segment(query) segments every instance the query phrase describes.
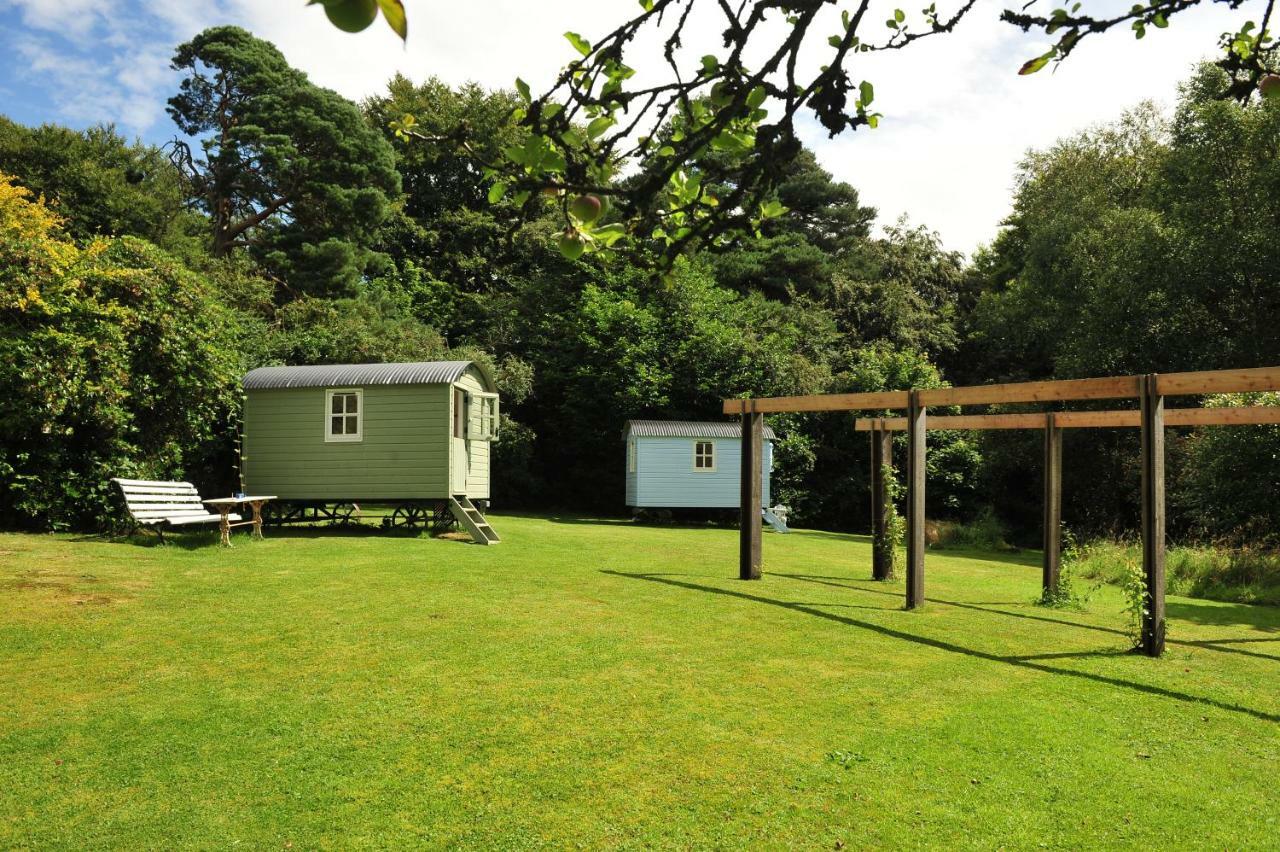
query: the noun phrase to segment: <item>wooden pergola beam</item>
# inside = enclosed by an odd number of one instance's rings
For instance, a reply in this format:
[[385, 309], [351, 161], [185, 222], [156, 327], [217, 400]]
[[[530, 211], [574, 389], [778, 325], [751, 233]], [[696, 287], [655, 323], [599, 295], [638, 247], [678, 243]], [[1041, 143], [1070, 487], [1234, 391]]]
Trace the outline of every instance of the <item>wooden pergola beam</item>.
[[928, 406], [974, 405], [1037, 402], [1134, 398], [1138, 396], [1138, 377], [1109, 377], [1085, 379], [1044, 381], [921, 390], [921, 403]]
[[[1280, 424], [1280, 408], [1254, 407], [1165, 410], [1165, 396], [1280, 391], [1280, 366], [1243, 369], [1043, 381], [920, 390], [723, 400], [723, 413], [742, 415], [740, 578], [761, 578], [760, 474], [762, 465], [762, 417], [763, 413], [906, 410], [907, 418], [878, 418], [854, 423], [858, 431], [908, 431], [906, 609], [913, 609], [924, 603], [924, 549], [926, 432], [931, 429], [1046, 429], [1045, 586], [1056, 583], [1058, 555], [1057, 526], [1060, 495], [1060, 429], [1068, 428], [1140, 427], [1142, 440], [1143, 567], [1149, 596], [1142, 626], [1142, 647], [1151, 656], [1160, 656], [1164, 646], [1165, 485], [1164, 480], [1164, 430], [1166, 426]], [[1138, 399], [1139, 411], [1075, 412], [927, 417], [928, 407], [1082, 401], [1102, 399]]]
[[[920, 404], [925, 407], [1094, 400], [1099, 399], [1140, 399], [1147, 376], [1120, 376], [1079, 379], [1053, 380], [919, 390]], [[909, 391], [887, 391], [868, 393], [836, 394], [723, 400], [723, 414], [739, 414], [751, 410], [764, 413], [779, 412], [809, 412], [889, 409], [907, 409]], [[1156, 390], [1160, 396], [1197, 395], [1259, 391], [1280, 391], [1280, 366], [1242, 369], [1175, 373], [1156, 375]]]
[[[1242, 406], [1238, 407], [1165, 409], [1164, 421], [1166, 426], [1219, 426], [1280, 424], [1280, 406]], [[1045, 415], [1041, 413], [1015, 413], [1010, 414], [940, 416], [929, 417], [928, 430], [1004, 430], [1045, 428]], [[1056, 428], [1137, 428], [1141, 426], [1141, 415], [1139, 410], [1088, 412], [1055, 412]], [[871, 431], [878, 426], [888, 431], [907, 431], [907, 418], [859, 418], [855, 424], [855, 431]]]
[[1157, 394], [1161, 396], [1196, 395], [1280, 390], [1280, 367], [1261, 367], [1244, 369], [1157, 374], [1155, 378]]
[[729, 415], [740, 415], [745, 411], [753, 410], [762, 413], [856, 411], [863, 410], [906, 409], [909, 391], [888, 391], [882, 392], [776, 397], [751, 400], [739, 399], [724, 400], [722, 412]]

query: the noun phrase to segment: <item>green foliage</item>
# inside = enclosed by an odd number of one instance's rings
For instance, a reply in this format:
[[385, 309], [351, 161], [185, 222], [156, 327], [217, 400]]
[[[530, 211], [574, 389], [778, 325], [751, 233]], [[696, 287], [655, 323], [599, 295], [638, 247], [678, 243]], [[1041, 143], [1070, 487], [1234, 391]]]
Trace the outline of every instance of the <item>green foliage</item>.
[[[1166, 593], [1223, 601], [1257, 604], [1280, 605], [1280, 554], [1273, 549], [1251, 545], [1208, 544], [1170, 547], [1166, 553]], [[1137, 543], [1123, 540], [1097, 540], [1080, 546], [1074, 561], [1079, 576], [1092, 578], [1115, 585], [1122, 585], [1130, 563], [1141, 563], [1141, 548]]]
[[[733, 250], [711, 253], [711, 259], [717, 279], [723, 284], [740, 290], [757, 289], [775, 298], [788, 298], [795, 294], [830, 297], [834, 280], [846, 259], [868, 240], [875, 210], [861, 204], [857, 190], [849, 184], [834, 180], [809, 149], [802, 149], [784, 169], [771, 199], [787, 211], [763, 223], [760, 238], [736, 245]], [[733, 159], [727, 155], [710, 155], [720, 169], [728, 168]]]
[[298, 298], [278, 309], [269, 360], [285, 364], [363, 363], [431, 360], [443, 357], [447, 349], [443, 338], [433, 329], [405, 314], [394, 298], [383, 292], [368, 290], [355, 297], [343, 299]]
[[214, 482], [228, 481], [233, 473], [226, 464], [234, 423], [242, 365], [235, 346], [236, 322], [204, 281], [157, 248], [131, 237], [92, 243], [84, 251], [67, 242], [41, 204], [0, 179], [0, 434], [0, 524], [49, 528], [94, 527], [114, 517], [108, 480], [112, 476], [167, 478], [204, 475], [206, 464], [216, 457]]
[[972, 520], [965, 522], [939, 522], [935, 523], [936, 539], [930, 546], [937, 549], [952, 547], [975, 548], [998, 552], [1015, 550], [1008, 542], [1008, 528], [989, 507], [984, 507]]
[[847, 260], [836, 270], [831, 301], [842, 326], [866, 341], [883, 341], [938, 357], [955, 349], [958, 343], [957, 310], [968, 284], [960, 253], [945, 251], [937, 234], [923, 227], [911, 228], [904, 219], [886, 229], [884, 238], [865, 240], [852, 247]]
[[[1273, 364], [1280, 355], [1280, 303], [1267, 295], [1280, 287], [1280, 246], [1273, 223], [1280, 220], [1280, 105], [1270, 101], [1242, 104], [1216, 99], [1227, 82], [1220, 70], [1205, 66], [1188, 80], [1171, 120], [1147, 104], [1111, 124], [1070, 138], [1024, 160], [1009, 226], [974, 264], [982, 293], [963, 321], [968, 337], [954, 357], [948, 356], [949, 378], [958, 383], [1133, 374]], [[1270, 427], [1198, 431], [1182, 445], [1169, 439], [1170, 532], [1216, 537], [1259, 534], [1275, 527], [1270, 509], [1254, 498], [1280, 482], [1280, 464]], [[1064, 513], [1075, 528], [1094, 536], [1137, 525], [1137, 435], [1082, 429], [1072, 437], [1068, 458], [1089, 459], [1064, 469]], [[1040, 451], [1026, 436], [993, 435], [983, 439], [991, 465], [984, 489], [996, 496], [998, 511], [1024, 530], [1038, 521], [1021, 507], [1039, 503], [1024, 474]], [[1232, 492], [1232, 475], [1244, 486]]]
[[[1180, 442], [1178, 472], [1168, 499], [1186, 526], [1202, 537], [1275, 546], [1280, 545], [1280, 506], [1263, 496], [1280, 492], [1280, 426], [1257, 425], [1203, 428], [1195, 430]], [[1223, 395], [1209, 398], [1204, 403], [1206, 407], [1280, 404], [1280, 395], [1271, 393]]]
[[893, 578], [901, 567], [902, 558], [900, 552], [905, 542], [906, 520], [898, 510], [897, 504], [905, 495], [906, 488], [898, 478], [892, 465], [886, 464], [882, 466], [881, 475], [886, 485], [887, 501], [883, 544], [875, 541], [874, 546], [881, 546], [888, 552], [890, 569], [889, 579]]
[[1124, 597], [1124, 606], [1123, 611], [1126, 617], [1126, 626], [1127, 634], [1135, 647], [1141, 645], [1143, 637], [1143, 623], [1150, 613], [1150, 601], [1144, 569], [1139, 559], [1127, 558], [1123, 560], [1120, 586]]
[[1077, 574], [1085, 554], [1080, 542], [1069, 529], [1063, 528], [1061, 532], [1062, 538], [1058, 579], [1057, 584], [1049, 588], [1042, 588], [1040, 597], [1036, 601], [1037, 605], [1048, 608], [1083, 612], [1090, 600], [1102, 585], [1103, 581], [1099, 580], [1088, 589], [1082, 590], [1077, 587]]
[[160, 148], [129, 142], [110, 126], [97, 126], [80, 132], [52, 124], [26, 128], [0, 115], [0, 173], [5, 173], [40, 197], [62, 218], [67, 235], [81, 242], [100, 236], [137, 236], [189, 260], [201, 254], [199, 235], [204, 227], [200, 218], [187, 210], [180, 174]]
[[222, 257], [241, 247], [249, 250], [264, 270], [290, 292], [318, 295], [348, 295], [377, 259], [369, 249], [401, 188], [391, 148], [378, 132], [367, 125], [357, 107], [334, 92], [313, 85], [304, 74], [290, 67], [277, 48], [236, 27], [215, 27], [177, 48], [172, 65], [184, 74], [178, 94], [169, 100], [169, 112], [183, 134], [199, 139], [200, 155], [189, 155], [184, 163], [192, 194], [209, 217], [213, 255]]

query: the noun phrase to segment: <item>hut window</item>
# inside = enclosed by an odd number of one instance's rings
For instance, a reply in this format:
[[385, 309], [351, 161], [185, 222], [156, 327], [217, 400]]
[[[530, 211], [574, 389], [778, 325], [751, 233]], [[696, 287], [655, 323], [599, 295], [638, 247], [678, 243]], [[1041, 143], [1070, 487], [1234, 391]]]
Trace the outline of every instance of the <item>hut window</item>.
[[633, 439], [628, 442], [628, 473], [634, 473], [637, 471], [637, 442]]
[[466, 391], [455, 387], [453, 391], [453, 438], [468, 438], [467, 431], [468, 407], [468, 395]]
[[326, 390], [325, 411], [325, 440], [329, 442], [353, 442], [362, 440], [362, 424], [363, 410], [362, 391], [357, 389]]
[[470, 436], [480, 440], [496, 440], [498, 436], [499, 425], [498, 394], [478, 392], [468, 396], [469, 404], [476, 407], [471, 417], [475, 424], [476, 434]]
[[694, 447], [694, 471], [715, 472], [714, 443], [710, 441], [696, 441]]

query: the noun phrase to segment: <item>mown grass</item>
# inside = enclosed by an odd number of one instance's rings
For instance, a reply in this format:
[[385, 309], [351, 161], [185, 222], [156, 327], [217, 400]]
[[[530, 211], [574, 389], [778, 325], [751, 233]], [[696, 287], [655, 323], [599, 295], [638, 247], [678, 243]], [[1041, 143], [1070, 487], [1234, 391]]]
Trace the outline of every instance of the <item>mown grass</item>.
[[504, 543], [492, 549], [424, 538], [299, 530], [222, 551], [199, 533], [168, 547], [17, 535], [0, 536], [0, 846], [598, 847], [1268, 847], [1278, 835], [1273, 779], [1280, 757], [1280, 611], [1171, 597], [1169, 653], [1158, 661], [1127, 653], [1119, 592], [1101, 588], [1083, 614], [1040, 609], [1036, 555], [1002, 556], [951, 550], [928, 557], [928, 606], [903, 612], [901, 584], [868, 581], [870, 549], [864, 538], [813, 532], [766, 536], [764, 580], [737, 581], [734, 530], [637, 527], [616, 521], [498, 516]]

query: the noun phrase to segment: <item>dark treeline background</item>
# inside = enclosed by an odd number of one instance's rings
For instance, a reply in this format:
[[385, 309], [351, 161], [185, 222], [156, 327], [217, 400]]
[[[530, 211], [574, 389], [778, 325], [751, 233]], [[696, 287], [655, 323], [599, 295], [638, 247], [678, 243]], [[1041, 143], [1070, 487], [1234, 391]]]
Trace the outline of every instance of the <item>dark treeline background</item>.
[[[875, 231], [876, 212], [805, 153], [777, 191], [790, 213], [769, 223], [761, 239], [689, 257], [664, 279], [628, 262], [566, 261], [553, 249], [557, 212], [525, 222], [507, 202], [491, 204], [479, 168], [450, 141], [398, 140], [387, 125], [410, 112], [426, 137], [442, 137], [465, 121], [484, 156], [520, 139], [508, 120], [515, 94], [395, 78], [383, 94], [356, 105], [311, 84], [272, 47], [235, 28], [218, 28], [179, 48], [174, 61], [186, 76], [169, 105], [183, 144], [161, 149], [129, 141], [110, 128], [26, 127], [0, 120], [0, 524], [30, 528], [86, 528], [109, 516], [109, 476], [188, 477], [215, 491], [233, 485], [240, 376], [257, 365], [472, 357], [493, 365], [504, 395], [504, 424], [493, 471], [499, 508], [623, 510], [623, 422], [634, 417], [719, 419], [725, 397], [855, 391], [1280, 363], [1280, 104], [1220, 102], [1218, 72], [1206, 67], [1190, 76], [1170, 117], [1148, 105], [1024, 159], [1007, 225], [970, 261], [944, 248], [935, 233], [904, 221]], [[1170, 436], [1171, 528], [1178, 537], [1270, 537], [1275, 525], [1280, 432], [1269, 426]], [[992, 510], [1025, 542], [1040, 535], [1040, 435], [930, 433], [930, 514], [962, 521]], [[777, 416], [776, 492], [801, 526], [859, 530], [868, 527], [868, 442], [846, 414]], [[1137, 523], [1137, 432], [1088, 431], [1068, 435], [1065, 522], [1080, 534], [1114, 533]]]

